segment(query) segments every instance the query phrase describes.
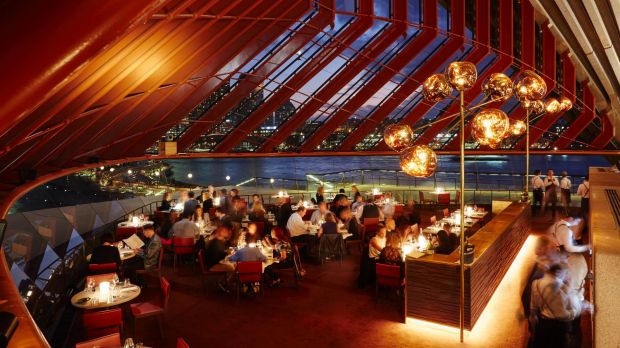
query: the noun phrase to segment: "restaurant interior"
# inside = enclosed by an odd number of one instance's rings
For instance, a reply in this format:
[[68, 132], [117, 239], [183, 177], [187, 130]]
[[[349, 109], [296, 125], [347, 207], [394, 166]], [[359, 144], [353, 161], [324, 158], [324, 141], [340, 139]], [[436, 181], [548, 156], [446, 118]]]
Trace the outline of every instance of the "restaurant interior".
[[617, 296], [620, 283], [620, 87], [620, 0], [166, 0], [48, 1], [0, 1], [0, 101], [0, 347], [338, 347], [620, 347]]

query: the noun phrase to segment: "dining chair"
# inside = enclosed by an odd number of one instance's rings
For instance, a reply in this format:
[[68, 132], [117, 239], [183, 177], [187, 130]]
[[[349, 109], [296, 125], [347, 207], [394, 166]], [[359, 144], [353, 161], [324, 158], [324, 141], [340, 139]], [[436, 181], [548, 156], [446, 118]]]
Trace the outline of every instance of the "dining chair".
[[255, 283], [259, 283], [259, 289], [261, 296], [264, 296], [264, 288], [262, 280], [262, 262], [257, 261], [255, 262], [238, 262], [236, 269], [237, 280], [236, 289], [236, 301], [239, 301], [240, 292], [243, 285], [244, 284], [251, 286]]
[[369, 240], [377, 232], [378, 228], [379, 218], [363, 218], [363, 223], [365, 231], [365, 236], [364, 243], [366, 243], [368, 238]]
[[437, 195], [437, 203], [441, 205], [448, 205], [451, 203], [450, 198], [450, 193], [448, 192], [446, 193], [442, 193]]
[[375, 269], [376, 273], [375, 285], [376, 294], [376, 298], [377, 304], [379, 301], [379, 292], [380, 288], [387, 288], [397, 290], [399, 291], [399, 302], [401, 309], [401, 313], [403, 316], [403, 320], [405, 320], [404, 289], [403, 282], [400, 271], [400, 266], [394, 265], [389, 265], [380, 263], [376, 263]]
[[136, 320], [149, 317], [157, 317], [159, 327], [161, 336], [163, 337], [163, 317], [167, 311], [171, 290], [171, 286], [169, 282], [165, 277], [160, 277], [160, 300], [157, 302], [142, 302], [130, 304], [130, 309], [133, 320], [133, 328], [135, 334]]
[[425, 199], [423, 191], [419, 191], [419, 196], [420, 204], [433, 204], [436, 202], [430, 199]]
[[404, 206], [402, 205], [395, 205], [394, 208], [394, 217], [398, 217], [403, 215], [404, 213]]
[[226, 272], [224, 271], [209, 271], [206, 267], [204, 263], [203, 255], [203, 251], [201, 248], [198, 252], [197, 259], [198, 257], [198, 262], [201, 272], [202, 275], [201, 280], [202, 283], [204, 288], [206, 288], [206, 279], [210, 277], [220, 277], [225, 278], [226, 276]]
[[340, 265], [342, 265], [342, 261], [344, 252], [344, 241], [341, 234], [337, 233], [338, 234], [323, 234], [319, 241], [318, 255], [321, 265], [325, 262], [325, 257], [336, 256], [339, 258]]
[[[195, 237], [173, 237], [172, 243], [172, 247], [174, 255], [173, 267], [173, 271], [176, 272], [176, 268], [177, 260], [179, 256], [190, 255], [194, 255], [194, 251]], [[192, 256], [192, 269], [194, 269], [194, 261]]]
[[452, 202], [453, 204], [458, 205], [460, 204], [460, 200], [461, 192], [458, 190], [457, 189], [454, 200]]
[[189, 344], [182, 338], [178, 337], [180, 338], [177, 339], [176, 348], [190, 348]]
[[125, 239], [129, 237], [134, 234], [139, 234], [137, 233], [143, 229], [136, 227], [117, 227], [115, 231], [115, 240], [118, 241]]
[[162, 262], [164, 255], [164, 250], [163, 246], [160, 250], [158, 258], [158, 264], [157, 268], [152, 269], [148, 270], [140, 269], [141, 270], [136, 270], [136, 274], [143, 275], [152, 275], [156, 276], [156, 280], [157, 279], [161, 278]]
[[104, 347], [121, 347], [121, 338], [119, 333], [115, 333], [106, 336], [100, 337], [86, 341], [76, 343], [75, 348], [83, 348]]
[[122, 312], [121, 308], [114, 308], [116, 309], [84, 311], [82, 318], [82, 325], [85, 339], [90, 339], [116, 333], [121, 334], [123, 331], [123, 325]]
[[107, 273], [115, 273], [118, 271], [117, 264], [113, 262], [112, 263], [94, 264], [90, 263], [88, 266], [88, 275], [95, 275]]

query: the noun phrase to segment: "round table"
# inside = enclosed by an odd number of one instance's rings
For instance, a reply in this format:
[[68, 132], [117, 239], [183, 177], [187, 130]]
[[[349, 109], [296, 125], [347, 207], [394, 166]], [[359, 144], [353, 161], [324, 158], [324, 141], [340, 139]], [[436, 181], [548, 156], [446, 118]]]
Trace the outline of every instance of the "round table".
[[118, 227], [125, 228], [129, 228], [133, 227], [134, 228], [138, 228], [143, 227], [147, 225], [151, 225], [155, 223], [152, 221], [144, 221], [137, 223], [139, 224], [134, 224], [133, 222], [123, 221], [118, 224]]
[[[140, 295], [141, 291], [140, 287], [132, 284], [132, 285], [126, 288], [121, 287], [118, 293], [119, 295], [110, 301], [98, 301], [99, 295], [99, 289], [96, 289], [95, 292], [84, 290], [75, 294], [71, 299], [71, 304], [77, 308], [88, 309], [92, 309], [105, 308], [120, 305], [136, 298]], [[87, 298], [90, 300], [84, 301], [83, 299]]]

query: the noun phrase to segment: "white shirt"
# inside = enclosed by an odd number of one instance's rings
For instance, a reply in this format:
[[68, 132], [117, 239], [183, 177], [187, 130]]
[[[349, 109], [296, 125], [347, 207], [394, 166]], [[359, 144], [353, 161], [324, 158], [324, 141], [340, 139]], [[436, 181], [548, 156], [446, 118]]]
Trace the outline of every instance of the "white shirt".
[[570, 190], [571, 188], [571, 180], [567, 177], [563, 177], [560, 181], [560, 188], [562, 189], [566, 189]]
[[547, 318], [568, 321], [575, 319], [581, 313], [582, 307], [576, 292], [565, 285], [549, 273], [545, 273], [543, 278], [535, 280], [532, 285], [531, 296], [531, 309], [532, 313], [538, 312]]
[[584, 198], [588, 198], [589, 200], [590, 191], [589, 182], [584, 182], [580, 184], [577, 191], [577, 195], [578, 195]]
[[299, 213], [295, 212], [290, 217], [287, 222], [286, 228], [288, 229], [291, 235], [291, 237], [307, 234], [307, 228], [306, 224], [303, 220], [302, 216]]
[[198, 226], [193, 222], [186, 218], [175, 223], [172, 228], [172, 235], [175, 237], [194, 237], [199, 234], [200, 234], [200, 230]]
[[395, 207], [391, 199], [390, 202], [386, 203], [385, 204], [383, 208], [383, 214], [386, 216], [391, 217], [393, 216], [395, 211]]
[[320, 223], [320, 221], [324, 221], [325, 219], [325, 215], [330, 212], [326, 210], [326, 212], [325, 213], [321, 213], [320, 209], [316, 209], [311, 216], [311, 223], [314, 225], [319, 225]]
[[540, 177], [540, 176], [535, 175], [537, 176], [532, 177], [532, 179], [531, 181], [533, 189], [543, 189], [544, 185], [543, 181]]
[[554, 175], [551, 179], [547, 176], [545, 176], [544, 180], [544, 184], [545, 188], [547, 188], [551, 186], [552, 184], [556, 186], [557, 187], [559, 187], [559, 183], [556, 177]]
[[558, 246], [563, 246], [564, 250], [568, 252], [575, 253], [580, 253], [585, 252], [589, 250], [589, 246], [585, 245], [573, 245], [573, 232], [570, 227], [568, 221], [560, 220], [550, 227], [551, 231], [551, 235], [555, 237]]

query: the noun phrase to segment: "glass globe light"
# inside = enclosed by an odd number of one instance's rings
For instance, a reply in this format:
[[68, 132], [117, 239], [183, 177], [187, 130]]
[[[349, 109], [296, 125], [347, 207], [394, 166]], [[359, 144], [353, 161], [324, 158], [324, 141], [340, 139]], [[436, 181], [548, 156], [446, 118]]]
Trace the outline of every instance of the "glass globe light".
[[545, 96], [547, 91], [547, 87], [545, 81], [539, 75], [534, 72], [530, 70], [526, 70], [520, 74], [513, 84], [513, 89], [515, 97], [520, 101], [531, 100], [529, 101], [540, 100]]
[[472, 136], [482, 145], [487, 145], [493, 148], [498, 146], [507, 134], [510, 128], [510, 124], [508, 116], [502, 111], [498, 109], [487, 109], [476, 114], [472, 121]]
[[387, 145], [392, 149], [396, 151], [401, 151], [406, 148], [410, 146], [412, 142], [413, 132], [411, 128], [407, 125], [403, 124], [395, 124], [387, 127], [384, 132], [384, 140]]
[[453, 89], [450, 82], [445, 74], [433, 74], [427, 78], [424, 82], [423, 87], [423, 93], [424, 97], [427, 101], [435, 103], [451, 95]]
[[562, 97], [559, 101], [561, 105], [562, 111], [567, 111], [571, 109], [572, 107], [572, 103], [570, 99], [566, 97]]
[[436, 154], [432, 149], [425, 145], [417, 145], [405, 149], [400, 156], [400, 161], [401, 169], [408, 175], [419, 177], [429, 177], [435, 172], [437, 164], [437, 158]]
[[484, 95], [492, 100], [501, 101], [509, 99], [513, 92], [513, 86], [512, 82], [509, 77], [502, 73], [493, 73], [483, 82], [482, 88]]
[[528, 110], [535, 114], [539, 114], [544, 112], [545, 110], [545, 105], [543, 101], [541, 100], [530, 101], [525, 99], [522, 103], [523, 107]]
[[510, 125], [509, 132], [511, 135], [516, 136], [522, 135], [526, 130], [526, 123], [520, 120], [516, 120]]
[[461, 91], [469, 89], [473, 86], [476, 81], [477, 77], [477, 72], [476, 67], [473, 63], [464, 61], [462, 62], [453, 62], [448, 65], [447, 70], [447, 74], [451, 84], [456, 89]]
[[545, 103], [545, 111], [548, 113], [557, 113], [561, 111], [562, 111], [562, 106], [560, 102], [556, 99], [554, 98], [549, 98]]

